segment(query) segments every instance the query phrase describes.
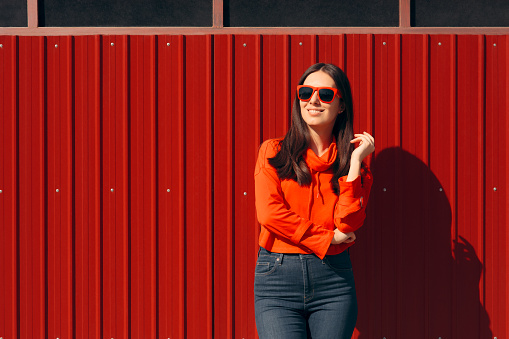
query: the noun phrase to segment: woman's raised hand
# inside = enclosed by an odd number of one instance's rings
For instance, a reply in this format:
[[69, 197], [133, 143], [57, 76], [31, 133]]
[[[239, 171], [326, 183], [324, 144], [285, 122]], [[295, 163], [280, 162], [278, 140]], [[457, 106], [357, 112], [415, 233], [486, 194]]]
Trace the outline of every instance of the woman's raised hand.
[[374, 138], [367, 132], [363, 132], [363, 134], [354, 134], [355, 138], [349, 142], [354, 143], [358, 143], [360, 144], [356, 147], [351, 156], [351, 160], [357, 160], [361, 162], [370, 154], [375, 150], [374, 142]]
[[344, 232], [339, 231], [339, 229], [335, 228], [334, 231], [334, 236], [331, 242], [331, 244], [351, 243], [351, 242], [355, 241], [356, 237], [354, 232], [342, 233]]

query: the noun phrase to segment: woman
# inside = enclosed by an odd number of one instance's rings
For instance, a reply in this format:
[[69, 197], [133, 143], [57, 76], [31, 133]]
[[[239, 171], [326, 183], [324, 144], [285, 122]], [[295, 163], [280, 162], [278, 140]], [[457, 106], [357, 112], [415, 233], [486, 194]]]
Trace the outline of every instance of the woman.
[[334, 65], [319, 63], [306, 70], [300, 79], [292, 111], [292, 124], [284, 138], [268, 140], [261, 145], [255, 171], [255, 195], [257, 214], [261, 229], [259, 241], [260, 247], [255, 273], [255, 312], [257, 329], [260, 339], [339, 338], [351, 338], [357, 318], [357, 305], [352, 267], [347, 249], [356, 239], [355, 232], [363, 223], [372, 180], [370, 170], [362, 164], [363, 159], [374, 151], [374, 139], [369, 133], [353, 134], [353, 106], [349, 82], [343, 71]]

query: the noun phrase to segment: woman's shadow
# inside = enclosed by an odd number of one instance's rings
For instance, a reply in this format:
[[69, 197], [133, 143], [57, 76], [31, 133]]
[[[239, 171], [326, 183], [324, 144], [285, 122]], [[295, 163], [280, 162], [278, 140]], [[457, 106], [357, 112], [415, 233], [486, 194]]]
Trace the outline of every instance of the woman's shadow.
[[413, 155], [399, 148], [388, 148], [379, 153], [371, 165], [374, 179], [365, 225], [358, 231], [356, 245], [351, 249], [359, 307], [357, 326], [353, 338], [369, 339], [374, 338], [400, 339], [439, 338], [492, 338], [488, 314], [480, 302], [479, 283], [483, 270], [483, 266], [472, 244], [458, 232], [453, 232], [451, 205], [447, 197], [448, 193], [426, 164]]

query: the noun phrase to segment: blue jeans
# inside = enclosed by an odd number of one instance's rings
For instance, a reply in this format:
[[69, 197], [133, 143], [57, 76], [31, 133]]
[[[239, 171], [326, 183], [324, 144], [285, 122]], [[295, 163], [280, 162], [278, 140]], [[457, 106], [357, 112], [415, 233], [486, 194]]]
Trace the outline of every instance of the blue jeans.
[[322, 260], [313, 254], [287, 254], [270, 252], [263, 248], [260, 248], [256, 265], [254, 289], [256, 326], [260, 339], [350, 339], [354, 330], [357, 318], [357, 303], [353, 273], [349, 253], [345, 251], [337, 255], [327, 256]]

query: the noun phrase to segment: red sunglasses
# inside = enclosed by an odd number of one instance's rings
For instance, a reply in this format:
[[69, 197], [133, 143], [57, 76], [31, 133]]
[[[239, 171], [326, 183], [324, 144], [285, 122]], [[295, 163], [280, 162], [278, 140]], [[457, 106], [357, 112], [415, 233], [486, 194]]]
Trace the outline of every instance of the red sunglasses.
[[318, 91], [318, 97], [321, 102], [326, 103], [331, 103], [334, 99], [336, 95], [341, 96], [336, 88], [326, 87], [315, 87], [307, 85], [298, 85], [297, 90], [298, 98], [302, 101], [309, 101], [313, 95], [315, 91]]

